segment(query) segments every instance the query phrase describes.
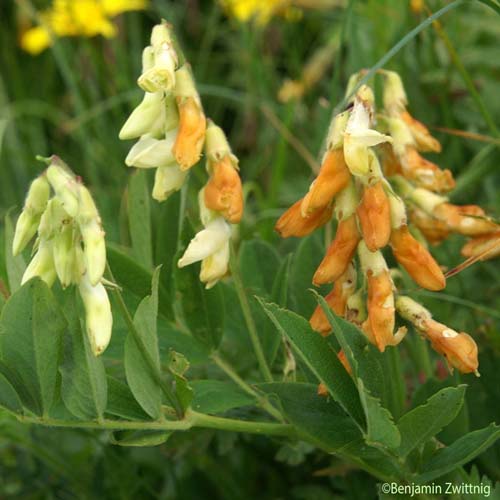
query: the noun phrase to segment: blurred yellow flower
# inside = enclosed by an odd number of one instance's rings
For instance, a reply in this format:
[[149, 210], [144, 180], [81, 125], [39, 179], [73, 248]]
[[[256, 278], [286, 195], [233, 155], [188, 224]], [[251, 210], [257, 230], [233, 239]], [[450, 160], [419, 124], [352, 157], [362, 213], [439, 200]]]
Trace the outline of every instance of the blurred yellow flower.
[[288, 18], [295, 18], [300, 15], [300, 10], [291, 7], [292, 0], [220, 0], [222, 5], [228, 12], [232, 16], [243, 22], [247, 22], [253, 20], [258, 24], [263, 25], [268, 23], [273, 16], [278, 15], [284, 15]]
[[100, 34], [108, 38], [116, 36], [116, 29], [109, 19], [125, 11], [142, 10], [147, 7], [148, 0], [54, 0], [51, 8], [40, 13], [40, 25], [29, 29], [22, 34], [20, 42], [23, 49], [34, 55], [38, 54], [51, 45], [52, 41], [51, 35], [56, 37], [79, 36], [92, 37]]

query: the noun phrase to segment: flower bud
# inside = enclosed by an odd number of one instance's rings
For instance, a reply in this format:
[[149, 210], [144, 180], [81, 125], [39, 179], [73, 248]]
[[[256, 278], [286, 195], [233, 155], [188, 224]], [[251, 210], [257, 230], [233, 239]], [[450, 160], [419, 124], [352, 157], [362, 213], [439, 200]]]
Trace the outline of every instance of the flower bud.
[[356, 216], [353, 214], [346, 219], [339, 221], [335, 237], [328, 249], [324, 258], [317, 269], [313, 277], [313, 285], [319, 285], [336, 281], [346, 270], [353, 257], [357, 247], [360, 237], [356, 221]]
[[391, 244], [395, 258], [406, 270], [417, 284], [426, 289], [434, 291], [441, 290], [446, 287], [446, 280], [442, 271], [437, 263], [427, 249], [413, 237], [409, 231], [407, 226], [401, 226], [400, 228], [393, 230], [391, 237]]
[[432, 214], [440, 220], [445, 222], [451, 231], [467, 236], [483, 236], [496, 231], [498, 226], [486, 216], [485, 212], [478, 206], [472, 205], [459, 206], [447, 203], [441, 203], [433, 209]]
[[[354, 266], [350, 264], [345, 273], [336, 280], [333, 289], [325, 298], [326, 301], [330, 308], [339, 316], [343, 317], [345, 313], [347, 301], [354, 291], [356, 283], [356, 272]], [[332, 329], [330, 324], [321, 306], [318, 305], [310, 319], [310, 324], [313, 329], [325, 336], [331, 333]]]
[[50, 195], [50, 186], [43, 174], [33, 181], [29, 189], [24, 205], [23, 209], [17, 221], [13, 242], [12, 251], [14, 256], [21, 252], [36, 233], [40, 220], [41, 215], [45, 209]]
[[202, 260], [200, 275], [200, 281], [206, 284], [206, 289], [210, 289], [223, 277], [227, 274], [230, 255], [230, 250], [229, 241], [227, 241], [219, 250]]
[[365, 186], [363, 196], [361, 203], [357, 209], [357, 215], [360, 222], [363, 238], [369, 250], [374, 251], [384, 247], [389, 241], [391, 230], [391, 225], [390, 206], [388, 198], [385, 192], [381, 181], [377, 181], [371, 186]]
[[76, 261], [75, 245], [80, 243], [75, 241], [76, 240], [72, 223], [68, 223], [62, 227], [58, 234], [52, 239], [53, 249], [54, 266], [62, 287], [65, 288], [74, 282], [75, 278], [81, 274], [75, 271]]
[[158, 137], [164, 129], [165, 115], [166, 113], [165, 98], [162, 92], [148, 93], [146, 92], [142, 101], [132, 112], [120, 131], [118, 137], [123, 140], [133, 139], [148, 134], [154, 137]]
[[54, 262], [52, 250], [52, 241], [40, 240], [38, 244], [38, 248], [36, 252], [24, 273], [22, 279], [21, 284], [25, 283], [35, 276], [39, 277], [50, 287], [52, 286], [56, 278], [56, 271], [54, 266]]
[[178, 165], [175, 163], [170, 166], [166, 166], [157, 168], [155, 174], [155, 178], [152, 196], [154, 199], [161, 202], [166, 200], [170, 195], [179, 190], [180, 190], [183, 185], [188, 172], [186, 171], [182, 171]]
[[153, 66], [145, 70], [138, 79], [138, 84], [145, 92], [156, 92], [163, 91], [168, 93], [174, 88], [175, 82], [175, 70], [178, 62], [177, 55], [173, 47], [169, 31], [165, 24], [154, 26], [151, 37], [154, 59]]
[[83, 241], [87, 276], [92, 286], [95, 286], [102, 278], [105, 269], [106, 261], [105, 233], [102, 227], [100, 218], [97, 209], [90, 193], [83, 185], [79, 190], [81, 210], [77, 220]]
[[293, 236], [298, 237], [302, 237], [307, 235], [314, 231], [317, 228], [322, 226], [328, 222], [331, 218], [333, 209], [331, 203], [323, 208], [316, 211], [310, 216], [306, 218], [301, 215], [301, 206], [303, 199], [300, 199], [294, 204], [280, 217], [275, 226], [275, 230], [279, 233], [281, 237], [285, 238]]
[[397, 72], [384, 70], [383, 72], [385, 79], [383, 93], [383, 102], [385, 110], [392, 116], [396, 116], [405, 111], [408, 102], [405, 90], [401, 79]]
[[451, 173], [448, 169], [442, 170], [435, 164], [427, 160], [420, 155], [414, 147], [407, 147], [406, 151], [401, 160], [402, 173], [407, 179], [411, 180], [421, 187], [437, 192], [443, 192], [451, 190], [455, 187], [455, 182]]
[[350, 180], [351, 175], [344, 161], [344, 156], [342, 148], [332, 150], [328, 150], [325, 155], [319, 173], [317, 177], [310, 186], [309, 191], [303, 199], [301, 206], [301, 212], [304, 217], [308, 217], [316, 211], [329, 205], [335, 196], [346, 187]]
[[233, 165], [231, 155], [226, 155], [220, 160], [210, 164], [211, 176], [205, 187], [205, 203], [208, 209], [220, 212], [227, 221], [231, 223], [238, 223], [241, 219], [243, 211], [243, 196], [241, 182], [240, 178], [236, 169]]
[[422, 152], [433, 152], [437, 153], [441, 152], [441, 145], [439, 141], [432, 136], [426, 126], [422, 123], [414, 118], [406, 111], [401, 113], [400, 117], [408, 126], [415, 141], [418, 150]]
[[39, 222], [38, 231], [39, 238], [48, 240], [51, 239], [60, 232], [63, 227], [71, 222], [72, 218], [66, 211], [64, 208], [63, 203], [59, 198], [53, 197], [48, 202]]
[[84, 274], [79, 284], [79, 291], [84, 305], [86, 316], [86, 331], [92, 351], [95, 356], [102, 354], [108, 345], [111, 338], [113, 321], [110, 304], [107, 292], [101, 282], [93, 286], [88, 278], [87, 274]]
[[176, 84], [174, 93], [179, 111], [180, 119], [179, 130], [173, 148], [173, 153], [177, 161], [183, 170], [188, 169], [199, 161], [205, 138], [206, 120], [195, 84], [189, 68], [185, 65], [176, 72]]
[[172, 147], [175, 141], [176, 131], [172, 131], [166, 134], [165, 139], [160, 140], [148, 135], [142, 136], [136, 144], [130, 150], [125, 160], [126, 165], [130, 167], [145, 168], [155, 168], [159, 167], [170, 166], [176, 163], [175, 157], [172, 152]]
[[473, 257], [477, 257], [482, 261], [494, 258], [500, 256], [500, 231], [470, 240], [462, 247], [461, 251], [462, 255], [469, 258]]
[[58, 157], [53, 157], [52, 163], [48, 168], [46, 172], [47, 178], [49, 182], [62, 204], [64, 209], [71, 217], [75, 217], [77, 215], [79, 207], [78, 202], [78, 183], [76, 179], [65, 164]]

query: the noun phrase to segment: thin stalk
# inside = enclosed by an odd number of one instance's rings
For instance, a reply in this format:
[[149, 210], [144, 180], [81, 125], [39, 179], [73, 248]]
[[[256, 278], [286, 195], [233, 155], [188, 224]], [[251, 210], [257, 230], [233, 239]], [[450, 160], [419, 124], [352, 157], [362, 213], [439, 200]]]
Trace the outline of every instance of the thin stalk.
[[217, 366], [223, 371], [243, 390], [248, 394], [255, 398], [260, 406], [272, 416], [282, 423], [284, 420], [280, 412], [264, 397], [263, 397], [238, 375], [232, 366], [220, 357], [218, 353], [213, 353], [211, 357]]
[[50, 418], [17, 415], [17, 419], [21, 422], [52, 427], [63, 427], [112, 430], [152, 430], [185, 431], [195, 427], [208, 428], [221, 430], [265, 435], [294, 437], [295, 433], [293, 426], [287, 424], [239, 420], [208, 415], [189, 410], [187, 411], [184, 419], [180, 420], [148, 421], [135, 422], [127, 421], [119, 421], [106, 419], [101, 422], [92, 421], [61, 420]]
[[260, 341], [255, 323], [251, 311], [248, 299], [239, 271], [238, 265], [236, 261], [234, 247], [231, 248], [230, 265], [231, 271], [238, 297], [248, 331], [257, 359], [260, 371], [263, 377], [266, 382], [272, 382], [273, 378], [269, 367]]
[[[156, 382], [160, 387], [165, 396], [169, 402], [175, 409], [177, 416], [181, 419], [183, 413], [179, 402], [174, 394], [168, 386], [162, 379], [160, 371], [156, 367], [139, 333], [136, 328], [132, 318], [124, 301], [123, 297], [119, 288], [113, 288], [113, 291], [116, 297], [120, 312], [127, 325], [129, 331], [132, 335], [140, 352], [150, 369], [152, 375]], [[108, 263], [106, 264], [107, 272], [111, 281], [116, 282]]]

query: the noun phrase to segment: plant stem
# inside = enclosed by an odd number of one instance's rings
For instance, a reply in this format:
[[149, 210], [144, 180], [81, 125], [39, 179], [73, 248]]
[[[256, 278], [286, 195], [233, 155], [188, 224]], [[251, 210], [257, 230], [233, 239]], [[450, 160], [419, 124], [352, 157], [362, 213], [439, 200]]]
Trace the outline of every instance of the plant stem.
[[251, 340], [257, 359], [260, 371], [263, 377], [266, 382], [272, 382], [273, 378], [269, 367], [265, 357], [264, 353], [258, 334], [257, 330], [251, 311], [250, 306], [239, 271], [238, 265], [236, 261], [234, 247], [231, 248], [230, 265], [231, 271], [240, 304]]
[[[114, 288], [113, 291], [116, 297], [120, 312], [126, 323], [129, 331], [133, 337], [139, 350], [150, 369], [152, 375], [156, 382], [160, 387], [165, 396], [169, 402], [175, 409], [177, 416], [181, 419], [183, 414], [181, 406], [173, 392], [162, 379], [161, 374], [155, 365], [143, 341], [141, 336], [137, 330], [123, 298], [121, 292], [118, 288]], [[106, 265], [106, 269], [111, 281], [116, 282], [108, 263]]]
[[63, 427], [114, 430], [158, 430], [185, 431], [195, 427], [207, 428], [238, 432], [242, 432], [265, 435], [284, 436], [294, 436], [295, 432], [293, 426], [286, 424], [279, 424], [266, 422], [246, 421], [208, 415], [188, 410], [183, 420], [143, 421], [139, 422], [110, 420], [106, 419], [100, 422], [94, 421], [62, 420], [42, 417], [22, 416], [17, 415], [17, 419], [21, 422], [52, 427]]
[[261, 407], [280, 422], [284, 421], [283, 417], [277, 409], [264, 397], [263, 397], [238, 375], [231, 365], [221, 358], [219, 354], [213, 353], [211, 357], [217, 366], [222, 370], [239, 386], [248, 394], [255, 398]]

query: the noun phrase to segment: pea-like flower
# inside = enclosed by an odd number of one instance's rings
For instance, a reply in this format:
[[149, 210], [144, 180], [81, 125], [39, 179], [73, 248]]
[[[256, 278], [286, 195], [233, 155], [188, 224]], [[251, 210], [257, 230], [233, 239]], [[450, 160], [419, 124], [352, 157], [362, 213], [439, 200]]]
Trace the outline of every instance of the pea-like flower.
[[17, 222], [13, 245], [13, 253], [20, 253], [37, 231], [37, 237], [34, 247], [36, 251], [25, 271], [22, 280], [23, 284], [34, 277], [39, 277], [50, 287], [58, 277], [63, 289], [77, 284], [85, 307], [87, 334], [95, 356], [101, 354], [109, 343], [112, 330], [112, 317], [110, 303], [102, 282], [106, 261], [105, 235], [97, 208], [89, 191], [60, 158], [54, 156], [48, 159], [49, 167], [31, 184], [24, 208]]

